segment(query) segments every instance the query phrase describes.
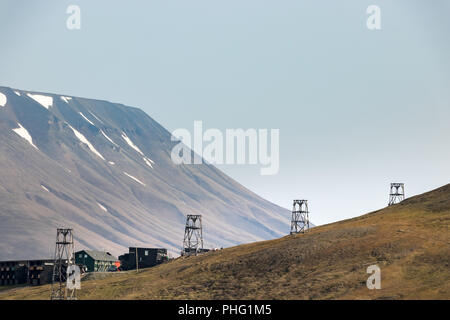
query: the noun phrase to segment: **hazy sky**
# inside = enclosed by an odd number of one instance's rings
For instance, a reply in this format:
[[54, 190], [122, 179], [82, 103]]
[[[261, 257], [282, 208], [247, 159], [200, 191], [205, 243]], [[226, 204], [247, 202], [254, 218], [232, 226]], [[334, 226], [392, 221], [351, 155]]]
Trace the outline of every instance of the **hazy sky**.
[[[253, 0], [160, 0], [124, 1], [0, 0], [0, 85], [23, 89], [109, 100], [141, 108], [170, 131], [179, 128], [193, 129], [193, 120], [202, 120], [204, 128], [249, 128], [280, 129], [280, 172], [273, 176], [260, 176], [258, 166], [225, 165], [220, 168], [245, 186], [269, 200], [290, 209], [294, 198], [309, 199], [312, 221], [321, 224], [356, 216], [387, 205], [389, 182], [405, 182], [407, 195], [417, 194], [450, 182], [450, 2], [446, 0], [347, 1]], [[66, 9], [71, 3], [81, 7], [81, 30], [68, 30]], [[368, 30], [366, 8], [373, 3], [381, 8], [381, 30]]]

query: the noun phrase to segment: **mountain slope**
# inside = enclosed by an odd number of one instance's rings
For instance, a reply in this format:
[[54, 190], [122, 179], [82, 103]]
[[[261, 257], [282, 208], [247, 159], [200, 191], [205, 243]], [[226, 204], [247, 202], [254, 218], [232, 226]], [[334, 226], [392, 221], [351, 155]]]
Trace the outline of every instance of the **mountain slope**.
[[72, 227], [75, 231], [76, 249], [84, 248], [106, 250], [116, 255], [123, 253], [127, 247], [136, 245], [166, 247], [178, 253], [182, 243], [186, 214], [203, 214], [205, 246], [228, 246], [246, 242], [275, 238], [285, 233], [289, 226], [289, 212], [259, 197], [209, 164], [193, 165], [174, 165], [170, 156], [172, 148], [177, 142], [171, 140], [171, 134], [140, 109], [104, 101], [33, 92], [0, 87], [0, 220], [0, 260], [49, 258], [53, 255], [56, 227]]
[[[399, 204], [352, 219], [314, 228], [308, 233], [267, 241], [237, 246], [195, 257], [183, 258], [137, 273], [112, 274], [105, 279], [84, 281], [78, 295], [80, 299], [450, 299], [450, 184], [433, 191], [410, 198]], [[50, 285], [41, 287], [14, 289], [0, 295], [0, 299], [49, 299]], [[366, 271], [369, 265], [378, 265], [381, 270], [381, 290], [370, 290], [365, 286], [369, 275]]]

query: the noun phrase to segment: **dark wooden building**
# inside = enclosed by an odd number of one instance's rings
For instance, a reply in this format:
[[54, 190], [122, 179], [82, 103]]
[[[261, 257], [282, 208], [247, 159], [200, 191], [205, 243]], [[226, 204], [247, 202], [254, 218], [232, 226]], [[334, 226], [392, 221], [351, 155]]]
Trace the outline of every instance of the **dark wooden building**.
[[202, 248], [203, 249], [194, 249], [184, 248], [181, 253], [182, 256], [186, 256], [200, 254], [205, 253], [211, 251], [210, 249], [206, 249]]
[[27, 261], [4, 261], [0, 263], [0, 285], [12, 285], [26, 283], [27, 281]]
[[0, 285], [14, 285], [27, 283], [33, 285], [38, 285], [51, 283], [54, 263], [53, 260], [47, 259], [41, 260], [29, 260], [7, 261], [0, 262]]
[[28, 266], [28, 283], [32, 285], [40, 285], [50, 283], [52, 282], [52, 278], [54, 265], [54, 260], [30, 260]]
[[120, 263], [123, 270], [131, 270], [136, 269], [136, 253], [137, 251], [138, 268], [145, 268], [152, 267], [168, 260], [167, 249], [161, 248], [142, 248], [130, 247], [128, 252], [123, 255], [119, 256]]
[[108, 252], [88, 250], [83, 250], [75, 253], [75, 263], [80, 266], [84, 266], [85, 270], [88, 272], [106, 272], [111, 267], [119, 260]]

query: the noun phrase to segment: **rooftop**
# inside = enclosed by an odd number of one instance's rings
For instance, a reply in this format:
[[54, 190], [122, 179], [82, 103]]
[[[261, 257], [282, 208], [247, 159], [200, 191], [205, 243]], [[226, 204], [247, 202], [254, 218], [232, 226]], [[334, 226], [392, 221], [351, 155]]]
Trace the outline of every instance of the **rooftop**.
[[117, 261], [118, 259], [110, 254], [109, 252], [100, 251], [88, 250], [84, 250], [76, 252], [76, 254], [83, 252], [84, 252], [94, 259], [94, 260], [105, 261]]

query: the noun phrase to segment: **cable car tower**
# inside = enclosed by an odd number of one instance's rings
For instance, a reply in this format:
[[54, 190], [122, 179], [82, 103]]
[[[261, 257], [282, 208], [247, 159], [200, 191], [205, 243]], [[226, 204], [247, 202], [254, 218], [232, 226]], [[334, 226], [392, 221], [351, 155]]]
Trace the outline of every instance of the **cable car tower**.
[[309, 216], [308, 205], [307, 200], [294, 200], [293, 205], [291, 224], [291, 229], [290, 234], [304, 233], [310, 228], [309, 221]]
[[198, 255], [196, 254], [203, 251], [202, 223], [202, 215], [187, 215], [185, 230], [183, 245], [182, 255]]
[[391, 183], [389, 199], [389, 206], [402, 202], [405, 198], [404, 185], [404, 183]]
[[73, 264], [74, 250], [73, 233], [73, 229], [62, 229], [58, 228], [57, 231], [55, 253], [55, 258], [52, 279], [52, 285], [51, 300], [76, 300], [76, 289], [67, 289], [67, 271]]

